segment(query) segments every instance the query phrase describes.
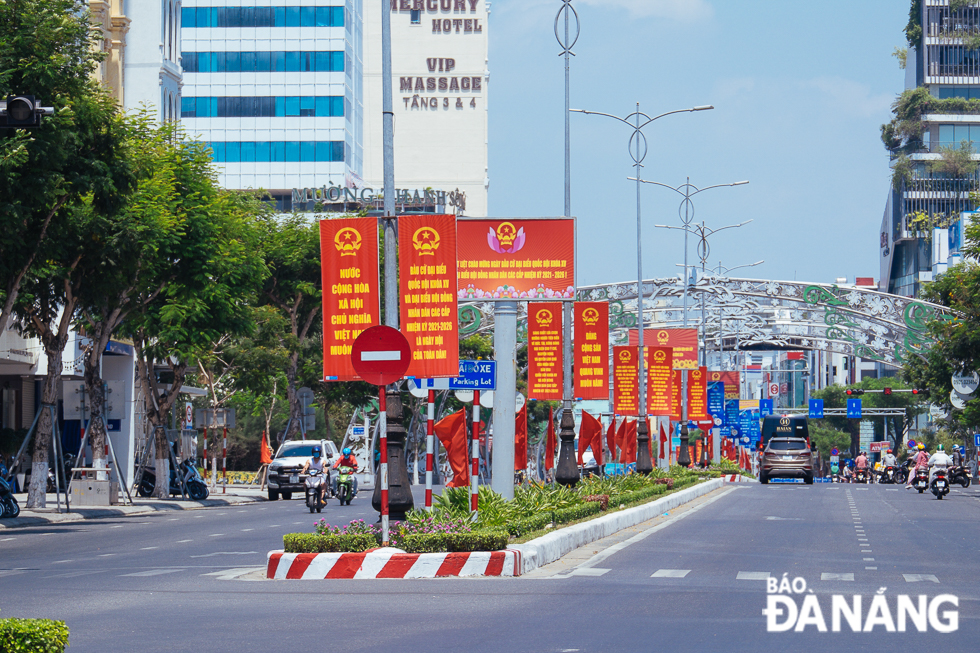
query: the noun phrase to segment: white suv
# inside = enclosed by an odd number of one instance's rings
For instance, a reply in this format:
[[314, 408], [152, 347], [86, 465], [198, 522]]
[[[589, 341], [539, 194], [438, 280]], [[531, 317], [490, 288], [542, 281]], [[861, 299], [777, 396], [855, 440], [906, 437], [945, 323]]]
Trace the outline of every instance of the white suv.
[[[325, 466], [327, 470], [339, 456], [339, 452], [335, 444], [329, 440], [295, 440], [285, 442], [280, 446], [269, 468], [268, 475], [268, 497], [271, 502], [277, 500], [281, 495], [284, 500], [290, 500], [293, 492], [304, 493], [306, 476], [300, 473], [305, 463], [312, 458], [312, 448], [317, 445], [321, 446]], [[330, 488], [329, 470], [326, 480]]]

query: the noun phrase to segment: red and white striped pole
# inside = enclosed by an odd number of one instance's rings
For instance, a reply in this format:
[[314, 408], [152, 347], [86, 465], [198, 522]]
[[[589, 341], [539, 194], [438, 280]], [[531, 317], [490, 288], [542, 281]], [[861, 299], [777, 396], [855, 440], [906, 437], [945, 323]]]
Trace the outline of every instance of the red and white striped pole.
[[223, 483], [222, 494], [226, 493], [227, 481], [226, 458], [227, 460], [227, 427], [223, 427], [223, 437], [222, 460], [222, 465]]
[[207, 427], [204, 427], [203, 432], [203, 468], [205, 471], [205, 475], [206, 477], [208, 462], [208, 432]]
[[480, 417], [480, 394], [479, 390], [474, 390], [473, 395], [472, 443], [471, 474], [470, 482], [471, 502], [471, 510], [475, 520], [478, 515], [478, 486], [479, 464], [479, 439]]
[[386, 423], [386, 388], [381, 385], [379, 393], [379, 419], [380, 481], [382, 537], [382, 546], [386, 548], [389, 544], [389, 498], [387, 442]]
[[425, 510], [432, 511], [432, 486], [434, 453], [434, 423], [435, 409], [434, 404], [435, 392], [431, 388], [428, 393], [426, 441], [425, 496]]

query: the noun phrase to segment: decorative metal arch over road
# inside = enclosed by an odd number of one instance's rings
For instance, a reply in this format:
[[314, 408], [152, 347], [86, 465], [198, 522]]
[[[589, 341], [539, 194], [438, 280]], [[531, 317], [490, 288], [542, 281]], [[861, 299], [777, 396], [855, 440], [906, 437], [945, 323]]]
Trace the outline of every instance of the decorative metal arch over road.
[[[733, 339], [739, 349], [813, 349], [851, 355], [898, 367], [911, 355], [922, 355], [933, 343], [926, 324], [935, 318], [952, 320], [955, 312], [939, 305], [862, 288], [803, 282], [749, 279], [704, 275], [688, 288], [690, 325], [701, 326], [701, 297], [705, 304], [708, 343]], [[587, 301], [608, 301], [610, 305], [611, 342], [622, 344], [627, 341], [627, 330], [636, 328], [637, 284], [628, 282], [579, 287], [577, 299]], [[682, 295], [684, 289], [682, 278], [676, 277], [643, 281], [646, 328], [677, 328], [683, 321]], [[492, 302], [461, 304], [459, 310], [461, 334], [467, 335], [492, 329]]]

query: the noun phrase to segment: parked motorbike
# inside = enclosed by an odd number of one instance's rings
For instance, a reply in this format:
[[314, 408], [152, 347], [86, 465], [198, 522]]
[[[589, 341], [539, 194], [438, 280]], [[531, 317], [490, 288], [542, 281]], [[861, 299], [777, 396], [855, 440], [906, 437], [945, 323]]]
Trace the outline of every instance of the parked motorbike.
[[947, 476], [946, 470], [941, 469], [937, 469], [929, 486], [932, 492], [938, 500], [941, 500], [945, 495], [949, 493], [950, 485]]
[[915, 471], [915, 475], [912, 484], [915, 489], [921, 494], [927, 489], [929, 489], [929, 474], [927, 468], [922, 468]]
[[350, 505], [354, 495], [353, 490], [353, 468], [346, 466], [342, 466], [338, 468], [337, 496], [340, 501], [340, 505]]
[[967, 488], [971, 485], [972, 479], [972, 475], [968, 468], [961, 466], [954, 466], [949, 469], [948, 479], [950, 484], [959, 483], [963, 488]]
[[18, 503], [11, 490], [10, 486], [4, 477], [0, 476], [0, 518], [16, 518], [20, 513], [20, 508]]
[[[203, 500], [209, 496], [209, 489], [191, 460], [185, 460], [179, 464], [178, 468], [182, 476], [189, 498], [196, 501]], [[143, 497], [149, 497], [153, 495], [156, 482], [155, 467], [144, 467], [142, 479], [136, 493]], [[169, 493], [173, 495], [182, 495], [181, 483], [177, 475], [177, 470], [170, 468]]]
[[323, 470], [309, 469], [305, 482], [306, 504], [312, 514], [316, 510], [319, 514], [326, 503], [321, 498], [321, 488], [326, 480]]

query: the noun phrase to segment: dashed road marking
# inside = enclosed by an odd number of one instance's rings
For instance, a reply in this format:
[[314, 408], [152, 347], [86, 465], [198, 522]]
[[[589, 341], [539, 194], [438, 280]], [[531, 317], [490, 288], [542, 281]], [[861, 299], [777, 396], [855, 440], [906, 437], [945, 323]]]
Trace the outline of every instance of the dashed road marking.
[[45, 579], [58, 578], [72, 578], [103, 573], [105, 573], [109, 570], [82, 570], [78, 571], [68, 572], [44, 577]]
[[936, 576], [931, 574], [903, 574], [904, 579], [909, 583], [914, 582], [929, 582], [938, 583], [940, 582]]
[[177, 543], [184, 543], [191, 542], [194, 540], [190, 539], [187, 539], [183, 540], [177, 541]]
[[150, 547], [144, 547], [139, 550], [154, 550], [160, 548], [156, 546], [152, 546]]
[[224, 534], [219, 533], [217, 534], [210, 534], [209, 537], [216, 537], [224, 535]]
[[739, 580], [767, 580], [770, 576], [770, 572], [756, 572], [738, 571], [736, 579]]
[[571, 571], [569, 575], [576, 576], [589, 576], [594, 577], [601, 576], [610, 571], [610, 569], [606, 568], [584, 567], [579, 567]]
[[156, 569], [128, 574], [121, 575], [121, 577], [146, 577], [174, 573], [184, 571], [184, 568], [174, 569]]
[[871, 557], [873, 558], [864, 558], [863, 561], [867, 562], [871, 562], [875, 561], [875, 558]]
[[104, 554], [99, 554], [99, 557], [108, 557], [116, 555], [115, 553], [108, 553]]
[[251, 528], [246, 528], [248, 529], [241, 529], [243, 533], [244, 532], [249, 532], [255, 530]]
[[0, 542], [5, 541], [11, 541], [17, 539], [13, 537], [9, 537], [7, 538], [0, 539]]
[[822, 572], [821, 575], [821, 581], [854, 581], [854, 573], [840, 573]]
[[868, 570], [876, 570], [878, 569], [877, 566], [866, 566], [865, 569]]
[[668, 578], [684, 578], [692, 570], [668, 569], [659, 569], [650, 577], [655, 578], [659, 577]]

